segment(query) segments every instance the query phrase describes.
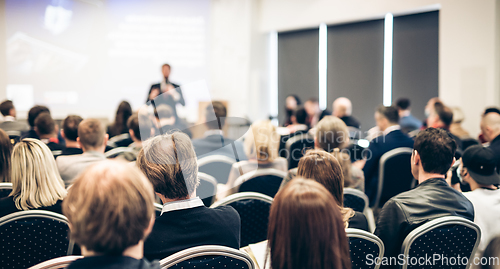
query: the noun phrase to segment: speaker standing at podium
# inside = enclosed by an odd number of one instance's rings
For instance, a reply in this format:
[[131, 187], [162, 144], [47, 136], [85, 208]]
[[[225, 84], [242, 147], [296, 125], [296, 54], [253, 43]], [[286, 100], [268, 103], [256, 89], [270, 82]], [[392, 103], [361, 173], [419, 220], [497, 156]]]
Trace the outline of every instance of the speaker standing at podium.
[[147, 100], [148, 101], [154, 100], [154, 105], [157, 106], [161, 104], [164, 104], [168, 105], [172, 108], [174, 116], [178, 118], [176, 108], [177, 102], [183, 106], [185, 105], [185, 101], [183, 97], [182, 91], [179, 85], [174, 83], [170, 82], [169, 77], [171, 69], [170, 64], [164, 64], [162, 67], [162, 71], [164, 78], [161, 82], [157, 84], [153, 84], [150, 89]]

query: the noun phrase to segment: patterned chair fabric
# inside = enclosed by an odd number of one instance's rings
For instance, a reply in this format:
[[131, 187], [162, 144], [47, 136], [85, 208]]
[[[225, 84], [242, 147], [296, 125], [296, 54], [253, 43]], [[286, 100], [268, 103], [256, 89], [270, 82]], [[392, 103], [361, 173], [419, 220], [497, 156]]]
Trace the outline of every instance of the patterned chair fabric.
[[47, 211], [37, 210], [17, 212], [0, 218], [0, 263], [3, 268], [26, 268], [47, 260], [72, 254], [74, 244], [68, 239], [69, 229], [67, 219], [62, 215]]
[[[380, 238], [372, 234], [362, 230], [350, 228], [346, 229], [346, 230], [349, 241], [349, 248], [351, 260], [352, 268], [361, 269], [378, 269], [380, 265], [370, 261], [371, 260], [375, 260], [375, 258], [382, 258], [384, 253], [384, 247], [383, 243]], [[369, 261], [368, 259], [371, 257]]]
[[256, 172], [252, 172], [245, 174], [241, 176], [235, 180], [235, 185], [238, 189], [238, 192], [254, 192], [261, 193], [270, 197], [274, 197], [278, 191], [280, 187], [284, 177], [286, 177], [286, 172], [281, 171], [276, 169], [262, 169], [260, 170], [256, 170]]
[[11, 193], [12, 189], [12, 183], [0, 183], [0, 198], [2, 198], [6, 197]]
[[270, 197], [259, 193], [249, 192], [239, 193], [231, 195], [211, 206], [214, 207], [226, 205], [232, 206], [239, 214], [241, 221], [241, 235], [240, 246], [244, 247], [250, 244], [261, 242], [267, 239], [267, 232], [270, 208], [273, 199]]
[[360, 212], [364, 212], [367, 206], [368, 206], [367, 201], [368, 198], [366, 196], [363, 192], [353, 189], [349, 188], [345, 188], [343, 197], [344, 199], [344, 207], [348, 207], [356, 211]]
[[288, 169], [292, 169], [297, 167], [300, 159], [304, 154], [306, 150], [314, 148], [314, 137], [310, 135], [306, 134], [301, 134], [291, 137], [286, 143], [285, 148], [288, 155]]
[[187, 249], [174, 254], [160, 261], [162, 269], [170, 268], [185, 269], [207, 268], [214, 269], [226, 269], [230, 268], [239, 269], [254, 269], [255, 267], [251, 258], [245, 253], [236, 249], [220, 246], [208, 245], [210, 246], [200, 246]]
[[[462, 268], [465, 269], [470, 267], [471, 263], [464, 263], [465, 259], [457, 259], [457, 257], [466, 258], [471, 262], [474, 256], [481, 237], [481, 232], [478, 226], [472, 222], [460, 217], [443, 217], [431, 221], [415, 229], [408, 235], [403, 243], [401, 252], [406, 256], [411, 258], [408, 263], [402, 266], [403, 269], [418, 268], [438, 268], [442, 269], [449, 268], [458, 269]], [[413, 261], [421, 257], [426, 257], [430, 256], [439, 255], [439, 257], [446, 257], [447, 259], [442, 258], [436, 263], [423, 265]]]

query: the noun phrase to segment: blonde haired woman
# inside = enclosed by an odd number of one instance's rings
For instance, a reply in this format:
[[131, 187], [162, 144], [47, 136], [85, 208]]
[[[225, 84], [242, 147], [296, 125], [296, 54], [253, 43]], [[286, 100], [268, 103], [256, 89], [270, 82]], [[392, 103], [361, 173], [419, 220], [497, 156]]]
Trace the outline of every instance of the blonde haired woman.
[[[250, 128], [250, 131], [245, 139], [244, 146], [245, 152], [250, 160], [246, 161], [243, 161], [233, 164], [226, 186], [227, 191], [228, 190], [232, 188], [235, 181], [240, 175], [260, 169], [272, 168], [286, 172], [287, 170], [287, 161], [285, 158], [279, 157], [278, 150], [280, 137], [276, 131], [276, 127], [268, 120], [256, 121]], [[227, 195], [231, 194], [234, 191], [228, 191]]]
[[11, 161], [11, 176], [13, 189], [9, 196], [4, 198], [0, 199], [0, 217], [20, 211], [36, 209], [39, 210], [47, 210], [62, 214], [61, 203], [67, 192], [60, 176], [53, 156], [49, 148], [41, 141], [28, 138], [24, 139], [14, 146]]

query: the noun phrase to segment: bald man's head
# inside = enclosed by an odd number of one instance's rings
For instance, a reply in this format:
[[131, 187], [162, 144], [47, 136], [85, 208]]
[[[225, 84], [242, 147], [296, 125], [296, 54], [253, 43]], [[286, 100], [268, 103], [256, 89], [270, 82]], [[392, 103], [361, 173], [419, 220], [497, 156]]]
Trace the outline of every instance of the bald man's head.
[[341, 118], [345, 116], [350, 116], [352, 113], [352, 105], [351, 101], [347, 98], [343, 97], [338, 97], [333, 103], [333, 111], [332, 115]]
[[500, 114], [494, 113], [495, 112], [491, 112], [486, 114], [482, 117], [481, 124], [481, 130], [485, 139], [489, 142], [496, 138], [500, 133]]

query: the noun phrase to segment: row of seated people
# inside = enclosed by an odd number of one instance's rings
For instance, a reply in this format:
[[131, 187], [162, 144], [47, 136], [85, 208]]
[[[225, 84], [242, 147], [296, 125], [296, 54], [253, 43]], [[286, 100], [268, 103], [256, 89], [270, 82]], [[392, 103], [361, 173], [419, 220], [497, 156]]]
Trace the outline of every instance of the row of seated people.
[[[87, 169], [76, 178], [68, 194], [57, 172], [55, 162], [47, 146], [38, 140], [24, 139], [14, 147], [12, 158], [12, 168], [13, 192], [10, 196], [1, 200], [1, 208], [11, 207], [11, 211], [35, 209], [54, 210], [67, 216], [71, 225], [71, 235], [82, 248], [82, 255], [91, 257], [74, 262], [82, 268], [104, 263], [124, 263], [147, 264], [142, 258], [142, 254], [149, 260], [160, 259], [192, 246], [213, 244], [239, 248], [239, 236], [240, 223], [238, 213], [230, 207], [206, 208], [196, 194], [196, 188], [198, 184], [196, 158], [190, 139], [183, 133], [176, 132], [148, 139], [139, 153], [137, 165], [142, 173], [130, 165], [117, 162], [103, 161]], [[317, 150], [308, 153], [299, 163], [298, 174], [311, 180], [295, 179], [286, 184], [277, 195], [270, 212], [268, 236], [272, 268], [283, 268], [280, 262], [293, 262], [295, 268], [321, 263], [334, 264], [333, 268], [349, 268], [348, 249], [344, 229], [356, 226], [354, 221], [356, 213], [342, 206], [343, 176], [339, 162], [327, 152]], [[430, 220], [444, 216], [458, 216], [473, 221], [481, 212], [481, 217], [492, 221], [491, 210], [476, 210], [470, 200], [446, 183], [445, 176], [453, 162], [456, 143], [444, 130], [430, 128], [423, 131], [416, 137], [412, 162], [412, 171], [420, 183], [415, 189], [392, 198], [382, 210], [375, 233], [384, 242], [386, 257], [394, 257], [398, 255], [403, 240], [412, 230]], [[474, 188], [479, 187], [493, 191], [494, 185], [500, 183], [492, 150], [478, 146], [473, 146], [464, 152], [461, 174]], [[152, 212], [153, 197], [151, 186], [164, 203], [161, 215], [155, 221]], [[132, 186], [136, 188], [148, 180], [150, 189], [146, 199], [127, 189]], [[112, 243], [118, 233], [135, 243], [118, 248]], [[96, 221], [105, 224], [122, 226], [110, 234], [105, 225], [91, 225]], [[144, 219], [143, 225], [129, 225], [125, 217]], [[278, 254], [285, 250], [304, 255], [283, 256]], [[321, 257], [314, 256], [323, 251], [335, 254]], [[104, 258], [98, 254], [115, 254], [114, 258]], [[38, 186], [38, 192], [21, 186]], [[298, 245], [306, 246], [307, 251], [292, 248]], [[484, 235], [488, 235], [489, 227], [485, 226], [482, 230]], [[135, 211], [124, 208], [129, 202]], [[78, 222], [89, 223], [87, 230]], [[127, 257], [115, 257], [120, 253]], [[149, 234], [143, 245], [141, 241]], [[313, 232], [320, 233], [312, 238]], [[132, 231], [138, 227], [140, 232]], [[331, 244], [321, 242], [337, 242]]]

